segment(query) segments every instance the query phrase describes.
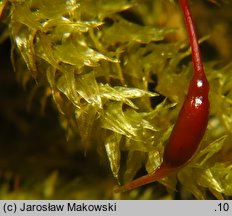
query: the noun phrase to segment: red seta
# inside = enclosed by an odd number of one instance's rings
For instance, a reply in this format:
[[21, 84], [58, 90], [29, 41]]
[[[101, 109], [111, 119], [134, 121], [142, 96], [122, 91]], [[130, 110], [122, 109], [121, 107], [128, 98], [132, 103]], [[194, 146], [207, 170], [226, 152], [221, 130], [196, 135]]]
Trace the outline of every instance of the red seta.
[[209, 108], [210, 106], [208, 98], [209, 90], [209, 84], [206, 77], [203, 66], [201, 55], [194, 24], [187, 0], [179, 0], [179, 2], [184, 18], [190, 44], [192, 51], [192, 58], [194, 73], [189, 85], [188, 92], [187, 94], [168, 142], [165, 147], [162, 165], [158, 169], [151, 173], [134, 180], [122, 186], [115, 189], [115, 192], [122, 192], [133, 189], [138, 187], [161, 179], [170, 175], [188, 162], [192, 157], [196, 151], [204, 135], [208, 122]]

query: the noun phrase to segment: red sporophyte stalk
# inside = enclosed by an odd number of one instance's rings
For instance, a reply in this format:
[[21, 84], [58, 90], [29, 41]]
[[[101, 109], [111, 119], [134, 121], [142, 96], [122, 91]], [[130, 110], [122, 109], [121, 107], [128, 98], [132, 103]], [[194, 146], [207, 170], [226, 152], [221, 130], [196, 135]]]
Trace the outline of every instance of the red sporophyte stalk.
[[190, 160], [196, 151], [204, 135], [207, 126], [209, 111], [209, 102], [208, 97], [209, 89], [209, 85], [206, 77], [204, 71], [201, 55], [196, 33], [193, 21], [187, 0], [178, 0], [182, 10], [192, 51], [192, 59], [194, 71], [194, 74], [190, 82], [188, 92], [179, 114], [175, 125], [164, 151], [163, 161], [160, 167], [153, 172], [128, 183], [123, 186], [117, 188], [114, 192], [123, 192], [161, 179], [170, 175], [184, 165]]

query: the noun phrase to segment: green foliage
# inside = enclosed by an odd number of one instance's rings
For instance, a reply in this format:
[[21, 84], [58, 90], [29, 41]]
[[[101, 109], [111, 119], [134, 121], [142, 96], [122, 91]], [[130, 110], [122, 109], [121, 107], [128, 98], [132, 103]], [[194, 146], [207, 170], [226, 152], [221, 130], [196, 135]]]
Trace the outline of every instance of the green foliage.
[[[43, 100], [51, 96], [60, 114], [60, 123], [67, 131], [68, 140], [78, 135], [75, 145], [83, 145], [83, 150], [98, 149], [106, 152], [113, 175], [118, 181], [130, 181], [143, 166], [150, 172], [157, 168], [162, 161], [162, 155], [164, 146], [167, 141], [181, 105], [184, 99], [192, 72], [192, 66], [189, 60], [189, 52], [187, 41], [175, 40], [170, 40], [177, 30], [167, 26], [158, 27], [157, 22], [159, 14], [154, 13], [157, 8], [170, 7], [175, 10], [175, 6], [169, 2], [159, 1], [97, 0], [22, 0], [18, 1], [8, 0], [0, 2], [0, 14], [9, 26], [9, 33], [12, 40], [14, 66], [17, 72], [18, 79], [27, 87], [31, 76], [44, 91]], [[200, 148], [191, 162], [184, 167], [178, 172], [177, 177], [183, 188], [191, 193], [198, 199], [207, 199], [209, 190], [217, 199], [232, 195], [231, 143], [232, 127], [232, 69], [231, 64], [217, 69], [216, 63], [209, 62], [205, 66], [210, 85], [210, 92], [211, 112], [207, 132]], [[168, 198], [173, 199], [173, 189], [169, 188], [175, 187], [176, 179], [172, 178], [161, 181], [168, 190]], [[125, 198], [133, 198], [132, 191]], [[165, 197], [161, 194], [154, 198], [161, 199]], [[164, 101], [160, 103], [160, 96], [166, 97]], [[144, 198], [153, 197], [149, 195]]]

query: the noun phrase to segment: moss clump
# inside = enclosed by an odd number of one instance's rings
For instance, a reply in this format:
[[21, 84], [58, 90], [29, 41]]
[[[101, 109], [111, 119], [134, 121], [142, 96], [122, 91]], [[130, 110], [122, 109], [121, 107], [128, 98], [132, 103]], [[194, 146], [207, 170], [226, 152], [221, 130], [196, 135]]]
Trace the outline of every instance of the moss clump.
[[[6, 0], [0, 2], [0, 12], [3, 32], [0, 36], [9, 35], [12, 41], [12, 57], [18, 80], [27, 88], [33, 89], [33, 95], [40, 95], [41, 104], [45, 107], [46, 101], [51, 99], [59, 112], [60, 125], [66, 130], [67, 143], [63, 143], [63, 148], [68, 149], [72, 153], [78, 151], [99, 152], [108, 158], [111, 170], [115, 178], [119, 181], [130, 181], [143, 166], [150, 172], [157, 168], [161, 162], [164, 145], [168, 138], [187, 90], [188, 82], [191, 78], [192, 68], [189, 48], [183, 32], [173, 27], [182, 26], [182, 20], [179, 15], [178, 9], [173, 3], [166, 1], [155, 1], [101, 0], [97, 1], [87, 0], [38, 0], [16, 1]], [[232, 117], [231, 113], [232, 89], [232, 69], [231, 64], [219, 67], [215, 61], [208, 61], [205, 65], [207, 75], [211, 88], [210, 94], [211, 110], [207, 132], [199, 150], [191, 162], [178, 173], [176, 179], [166, 179], [160, 182], [169, 190], [152, 194], [153, 186], [147, 188], [147, 195], [137, 197], [133, 192], [123, 195], [126, 198], [139, 198], [174, 199], [174, 190], [177, 179], [180, 185], [180, 191], [188, 191], [198, 199], [205, 199], [210, 198], [209, 191], [217, 198], [232, 196], [232, 169], [230, 156], [231, 148]], [[115, 195], [111, 195], [96, 198], [113, 198]], [[175, 26], [170, 21], [173, 14]], [[53, 182], [55, 174], [48, 178]], [[80, 195], [73, 198], [87, 198]], [[163, 16], [166, 10], [168, 19]], [[93, 187], [92, 192], [100, 190]], [[59, 193], [55, 193], [54, 197], [59, 197]], [[216, 55], [221, 52], [215, 50]], [[108, 190], [114, 189], [109, 186]]]

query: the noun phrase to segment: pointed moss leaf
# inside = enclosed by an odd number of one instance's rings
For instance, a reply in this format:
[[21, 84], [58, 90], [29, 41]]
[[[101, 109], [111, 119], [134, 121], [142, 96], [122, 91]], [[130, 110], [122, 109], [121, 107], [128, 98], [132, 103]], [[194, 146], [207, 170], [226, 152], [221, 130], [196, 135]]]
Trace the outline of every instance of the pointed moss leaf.
[[227, 129], [228, 127], [228, 131], [229, 129], [231, 133], [232, 131], [232, 126], [231, 128], [232, 122], [232, 112], [231, 114], [232, 105], [228, 106], [225, 110], [224, 108], [225, 111], [223, 115], [222, 113], [222, 118], [226, 127]]
[[53, 171], [43, 184], [44, 184], [44, 189], [43, 191], [45, 198], [49, 199], [55, 192], [55, 188], [57, 181], [59, 177], [59, 175], [58, 171]]
[[224, 198], [223, 194], [211, 188], [209, 188], [209, 190], [217, 200], [224, 200]]
[[228, 196], [232, 196], [232, 187], [231, 183], [232, 179], [232, 170], [230, 165], [230, 169], [228, 173], [225, 178], [226, 178], [226, 179], [225, 183], [222, 178], [222, 181], [224, 190], [224, 194]]
[[44, 31], [47, 31], [53, 28], [56, 28], [56, 32], [61, 32], [59, 33], [64, 34], [68, 32], [70, 33], [79, 32], [86, 32], [90, 30], [91, 28], [95, 28], [100, 26], [104, 23], [96, 21], [78, 21], [74, 22], [66, 18], [62, 17], [61, 19], [52, 19], [44, 22], [43, 25]]
[[158, 167], [161, 163], [163, 159], [162, 160], [163, 155], [164, 147], [166, 143], [170, 136], [171, 132], [173, 128], [173, 126], [171, 126], [165, 131], [163, 131], [163, 130], [158, 133], [157, 133], [155, 142], [153, 143], [157, 144], [153, 146], [153, 149], [148, 152], [148, 159], [146, 165], [146, 170], [150, 173], [158, 168]]
[[200, 166], [203, 166], [206, 161], [208, 160], [222, 148], [224, 141], [225, 140], [227, 136], [224, 136], [220, 138], [211, 143], [203, 149], [199, 151], [196, 155], [196, 156], [192, 161], [191, 163], [194, 164], [197, 162], [198, 162]]
[[0, 2], [0, 17], [1, 17], [4, 7], [6, 6], [7, 0], [4, 0]]
[[135, 1], [133, 0], [120, 0], [109, 3], [109, 1], [104, 0], [100, 0], [99, 3], [99, 14], [100, 18], [103, 18], [112, 14], [114, 14], [122, 11], [127, 10], [135, 5]]
[[140, 134], [138, 131], [138, 135], [135, 137], [131, 138], [127, 138], [125, 143], [124, 144], [121, 148], [123, 149], [121, 150], [132, 151], [149, 152], [153, 150], [154, 137], [152, 137], [152, 133], [153, 132], [149, 133], [144, 132], [142, 135], [141, 133], [143, 132], [141, 129]]
[[100, 87], [100, 96], [107, 99], [112, 100], [124, 102], [126, 104], [134, 108], [137, 108], [131, 100], [128, 99], [130, 99], [137, 98], [145, 96], [153, 97], [151, 96], [157, 96], [158, 94], [146, 91], [139, 89], [133, 88], [119, 87], [121, 86], [112, 87], [107, 84], [100, 84], [99, 89]]
[[13, 5], [15, 6], [14, 12], [12, 18], [13, 19], [15, 23], [12, 23], [16, 26], [11, 26], [14, 28], [18, 26], [16, 25], [22, 24], [26, 26], [30, 29], [35, 31], [37, 30], [41, 30], [42, 32], [42, 27], [36, 16], [32, 13], [29, 7], [29, 1], [24, 1], [24, 3], [22, 4], [17, 4]]
[[178, 174], [178, 178], [181, 183], [187, 191], [191, 192], [196, 198], [196, 199], [200, 200], [204, 200], [206, 197], [205, 193], [204, 188], [201, 187], [196, 184], [197, 178], [198, 177], [194, 171], [190, 168], [186, 168], [184, 171], [180, 171]]
[[[227, 165], [224, 163], [217, 163], [212, 167], [210, 168], [210, 172], [211, 172], [214, 178], [221, 186], [222, 193], [223, 193], [228, 196], [231, 196], [232, 194], [232, 188], [231, 184], [232, 178], [232, 165]], [[218, 188], [214, 188], [215, 190]], [[221, 192], [218, 190], [217, 190], [217, 191]]]
[[77, 1], [80, 3], [80, 11], [88, 17], [88, 16], [92, 17], [96, 17], [96, 16], [101, 20], [102, 20], [106, 17], [111, 15], [128, 9], [135, 5], [135, 1], [131, 0], [119, 0], [115, 1], [99, 0], [94, 2], [87, 0], [86, 0]]
[[77, 126], [79, 131], [79, 133], [81, 136], [82, 143], [83, 143], [85, 148], [88, 149], [89, 145], [90, 147], [90, 142], [93, 136], [93, 133], [95, 133], [94, 126], [94, 125], [96, 118], [97, 113], [99, 108], [93, 104], [88, 104], [84, 107], [81, 108], [83, 109], [76, 109], [75, 115], [76, 115], [77, 122]]
[[76, 76], [76, 81], [75, 86], [76, 90], [79, 94], [81, 96], [89, 103], [97, 104], [99, 106], [97, 107], [102, 107], [101, 99], [99, 95], [99, 90], [98, 85], [96, 81], [95, 76], [93, 72], [89, 72], [91, 73], [83, 74]]
[[[202, 190], [208, 188], [218, 197], [220, 196], [216, 193], [222, 193], [226, 195], [231, 196], [232, 192], [232, 188], [230, 183], [232, 179], [232, 166], [230, 165], [226, 165], [223, 163], [215, 163], [214, 165], [206, 169], [199, 168], [195, 168], [193, 169], [189, 166], [183, 169], [178, 173], [178, 177], [182, 183], [183, 184], [185, 184], [186, 188], [192, 192], [196, 197], [198, 199], [205, 199], [203, 195], [200, 191], [204, 191]], [[188, 177], [190, 172], [194, 172], [194, 177], [191, 178], [191, 181]]]
[[113, 44], [117, 43], [118, 42], [123, 43], [127, 42], [128, 43], [134, 41], [140, 43], [148, 43], [152, 41], [158, 41], [163, 40], [166, 35], [171, 32], [172, 32], [172, 30], [164, 29], [157, 29], [153, 27], [145, 26], [141, 26], [127, 21], [121, 18], [117, 17], [117, 22], [116, 20], [115, 24], [108, 28], [103, 31], [103, 40], [108, 41], [109, 41]]
[[57, 69], [61, 69], [62, 71], [62, 68], [60, 67], [58, 59], [57, 60], [54, 54], [54, 50], [52, 45], [52, 41], [51, 38], [46, 36], [42, 34], [39, 34], [38, 37], [38, 42], [35, 46], [35, 48], [37, 56], [44, 60], [52, 66], [50, 67], [53, 67]]
[[[67, 114], [64, 106], [66, 105], [66, 102], [61, 95], [59, 91], [54, 91], [53, 89], [52, 93], [53, 99], [59, 112], [63, 115], [66, 115]], [[62, 127], [67, 128], [66, 124], [63, 124], [66, 125]], [[65, 121], [64, 119], [63, 122]], [[62, 123], [61, 124], [62, 126]]]
[[76, 107], [79, 108], [80, 104], [80, 100], [81, 98], [77, 91], [76, 86], [74, 74], [74, 71], [70, 71], [69, 73], [66, 73], [58, 79], [57, 83], [57, 87]]
[[203, 170], [205, 171], [200, 175], [198, 180], [198, 184], [208, 188], [212, 188], [217, 191], [222, 193], [223, 191], [222, 184], [221, 186], [220, 181], [217, 181], [213, 175], [213, 174], [210, 169]]
[[29, 70], [34, 71], [36, 71], [37, 70], [35, 60], [35, 52], [33, 43], [34, 37], [34, 33], [28, 29], [23, 26], [22, 27], [19, 23], [19, 27], [14, 29], [15, 39], [16, 44], [21, 53], [26, 64]]
[[115, 88], [119, 93], [120, 94], [125, 97], [128, 98], [136, 98], [146, 96], [152, 97], [157, 96], [159, 95], [156, 93], [151, 92], [135, 88], [131, 88], [127, 87], [126, 89], [126, 87], [116, 86]]
[[[167, 118], [167, 113], [171, 110], [169, 109], [175, 108], [176, 104], [177, 103], [170, 103], [166, 100], [168, 99], [166, 97], [162, 102], [155, 107], [151, 112], [147, 114], [147, 118], [151, 119], [151, 120], [155, 118], [166, 116]], [[164, 120], [167, 121], [167, 119]]]
[[201, 175], [198, 180], [198, 184], [207, 188], [210, 188], [216, 191], [224, 194], [228, 196], [231, 196], [232, 194], [232, 188], [230, 183], [232, 179], [232, 166], [230, 165], [228, 165], [228, 166], [223, 163], [216, 163], [215, 165], [205, 170], [201, 173]]
[[143, 152], [137, 151], [129, 151], [128, 153], [126, 165], [126, 170], [124, 176], [124, 182], [127, 182], [131, 181], [142, 166], [143, 165], [144, 157], [145, 156]]
[[124, 96], [121, 92], [114, 88], [109, 86], [108, 84], [100, 84], [99, 88], [100, 90], [100, 96], [103, 98], [105, 98], [109, 100], [120, 101], [134, 108], [137, 108], [133, 103], [132, 101], [125, 97]]
[[221, 75], [220, 78], [220, 82], [222, 95], [226, 95], [225, 99], [229, 101], [231, 105], [232, 93], [232, 88], [231, 90], [232, 81], [232, 76], [231, 78], [232, 72], [232, 63], [230, 62], [229, 64], [224, 67], [219, 71], [218, 72], [217, 74], [218, 76]]
[[138, 112], [136, 112], [136, 111], [132, 109], [129, 109], [125, 111], [125, 114], [127, 118], [131, 123], [136, 128], [139, 130], [141, 129], [142, 130], [147, 129], [153, 131], [157, 131], [157, 130], [149, 121], [144, 118], [146, 115], [146, 113]]
[[125, 135], [129, 137], [135, 137], [136, 135], [137, 130], [126, 117], [123, 111], [122, 110], [122, 103], [118, 102], [111, 102], [106, 105], [105, 111], [102, 117], [102, 127], [115, 132], [121, 134]]
[[[30, 1], [31, 3], [32, 12], [39, 18], [43, 19], [47, 18], [48, 19], [53, 19], [59, 17], [67, 11], [71, 9], [72, 8], [68, 8], [68, 5], [66, 0], [52, 0], [48, 1], [44, 0], [37, 1], [33, 0], [34, 1]], [[75, 4], [73, 4], [73, 7], [75, 7]]]
[[68, 42], [64, 43], [61, 45], [57, 45], [55, 48], [55, 56], [59, 61], [78, 67], [76, 68], [80, 68], [85, 65], [94, 67], [99, 65], [99, 60], [104, 60], [113, 62], [117, 62], [118, 61], [114, 59], [106, 56], [88, 47], [85, 43], [80, 41], [79, 42], [71, 41], [73, 42]]
[[53, 90], [55, 86], [55, 78], [56, 72], [54, 68], [53, 67], [49, 67], [46, 72], [47, 78], [47, 79], [49, 83], [52, 88]]
[[[111, 130], [124, 135], [133, 140], [143, 142], [143, 143], [140, 148], [140, 150], [144, 148], [148, 148], [152, 145], [154, 137], [152, 135], [156, 130], [150, 122], [144, 119], [144, 114], [142, 113], [138, 113], [132, 109], [128, 109], [125, 111], [122, 110], [122, 103], [116, 102], [110, 102], [112, 103], [108, 103], [106, 107], [104, 116], [102, 118], [102, 126], [107, 129]], [[131, 148], [134, 149], [133, 145]]]
[[157, 169], [160, 165], [162, 161], [162, 156], [160, 152], [156, 150], [152, 150], [154, 151], [149, 151], [148, 156], [148, 160], [146, 164], [146, 169], [148, 173], [150, 173]]
[[107, 154], [108, 157], [110, 162], [110, 166], [112, 171], [115, 178], [118, 179], [118, 174], [120, 166], [121, 153], [120, 152], [120, 145], [121, 135], [119, 134], [114, 133], [107, 138], [106, 139], [105, 143], [105, 147]]

